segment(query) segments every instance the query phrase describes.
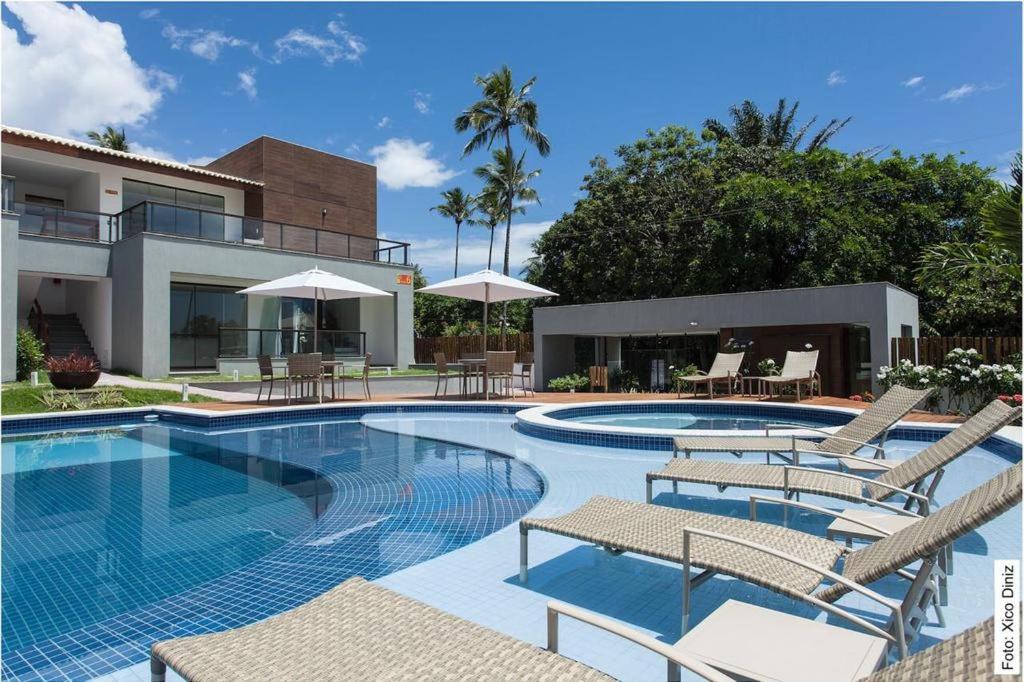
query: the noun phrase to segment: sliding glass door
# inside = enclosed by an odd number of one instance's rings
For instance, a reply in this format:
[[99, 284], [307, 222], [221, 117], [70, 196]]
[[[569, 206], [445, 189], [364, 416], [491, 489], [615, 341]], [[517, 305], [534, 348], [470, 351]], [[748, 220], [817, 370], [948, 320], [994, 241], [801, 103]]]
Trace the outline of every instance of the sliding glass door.
[[[170, 306], [170, 365], [172, 370], [203, 369], [215, 369], [218, 352], [218, 336], [220, 327], [245, 327], [247, 320], [247, 296], [235, 293], [236, 288], [176, 283], [171, 283]], [[242, 334], [240, 338], [243, 343], [246, 337]]]

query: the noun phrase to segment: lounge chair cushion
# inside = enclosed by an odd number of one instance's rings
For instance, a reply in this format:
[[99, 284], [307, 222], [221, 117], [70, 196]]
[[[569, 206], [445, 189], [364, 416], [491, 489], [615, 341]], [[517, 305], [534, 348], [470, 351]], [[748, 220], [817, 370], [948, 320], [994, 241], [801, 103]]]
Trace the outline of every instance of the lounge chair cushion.
[[457, 680], [480, 679], [511, 680], [610, 680], [607, 676], [583, 664], [452, 615], [359, 578], [353, 578], [302, 606], [246, 627], [208, 635], [193, 636], [154, 644], [152, 651], [188, 681], [230, 682], [245, 680]]
[[[794, 555], [819, 567], [831, 568], [843, 551], [837, 543], [776, 525], [599, 496], [594, 496], [580, 507], [562, 516], [551, 518], [528, 518], [520, 521], [521, 530], [538, 529], [615, 549], [680, 563], [683, 559], [683, 529], [690, 528], [720, 533], [758, 543]], [[820, 574], [758, 551], [715, 539], [692, 537], [690, 562], [694, 567], [712, 569], [780, 592], [804, 595], [815, 589], [821, 581]]]
[[993, 656], [995, 645], [993, 630], [993, 617], [922, 651], [864, 678], [863, 682], [1000, 682], [1013, 679], [1013, 676], [998, 676], [993, 673]]
[[[784, 466], [674, 458], [660, 471], [647, 473], [647, 481], [660, 480], [705, 484], [728, 487], [745, 487], [769, 490], [783, 490], [786, 473]], [[856, 501], [863, 499], [862, 483], [846, 477], [831, 475], [829, 471], [807, 467], [789, 469], [789, 489], [810, 494], [817, 494]]]

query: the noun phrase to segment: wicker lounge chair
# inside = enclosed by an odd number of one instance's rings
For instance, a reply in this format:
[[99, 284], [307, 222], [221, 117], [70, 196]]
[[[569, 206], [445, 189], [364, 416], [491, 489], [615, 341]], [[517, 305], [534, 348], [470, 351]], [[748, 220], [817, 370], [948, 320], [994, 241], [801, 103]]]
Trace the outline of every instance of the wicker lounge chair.
[[[520, 581], [527, 582], [529, 530], [540, 530], [596, 544], [614, 553], [631, 552], [683, 565], [682, 632], [688, 631], [691, 590], [719, 572], [812, 604], [891, 642], [902, 657], [925, 621], [925, 610], [936, 601], [938, 588], [934, 574], [941, 554], [949, 544], [1018, 504], [1021, 499], [1021, 466], [1020, 462], [984, 484], [910, 526], [854, 552], [826, 539], [773, 524], [596, 496], [572, 512], [555, 518], [527, 518], [520, 521]], [[833, 602], [851, 590], [879, 604], [892, 614], [888, 629], [883, 629], [837, 607]], [[901, 604], [863, 586], [889, 575], [897, 575], [912, 581]], [[832, 571], [839, 558], [845, 556], [841, 575]], [[691, 577], [690, 566], [705, 570]], [[907, 568], [920, 560], [914, 573]], [[825, 580], [833, 584], [818, 590]]]
[[716, 383], [726, 383], [729, 396], [733, 394], [734, 383], [739, 375], [740, 368], [746, 353], [724, 353], [718, 352], [709, 370], [695, 375], [682, 376], [677, 378], [677, 397], [681, 397], [682, 383], [693, 383], [695, 391], [698, 385], [705, 384], [709, 398], [714, 398], [714, 387]]
[[[988, 438], [1005, 425], [1020, 417], [1021, 408], [1012, 408], [997, 399], [941, 439], [910, 458], [894, 464], [877, 477], [872, 479], [838, 471], [789, 465], [751, 464], [674, 458], [660, 471], [647, 473], [647, 501], [653, 500], [653, 482], [661, 480], [673, 482], [673, 492], [678, 493], [678, 483], [695, 483], [716, 486], [721, 492], [730, 486], [782, 491], [787, 499], [799, 493], [813, 494], [859, 502], [900, 512], [884, 502], [899, 495], [907, 497], [904, 509], [909, 510], [916, 505], [921, 513], [926, 514], [946, 465]], [[794, 457], [804, 450], [794, 447]], [[926, 490], [924, 485], [930, 476], [931, 480]], [[822, 454], [812, 450], [811, 454]]]
[[815, 386], [821, 396], [821, 385], [820, 376], [816, 370], [819, 351], [813, 350], [811, 351], [788, 351], [780, 375], [776, 376], [762, 377], [762, 382], [768, 387], [769, 397], [773, 395], [775, 388], [795, 384], [797, 402], [801, 399], [801, 385], [808, 385], [809, 396], [813, 397]]
[[151, 655], [151, 681], [164, 682], [168, 665], [189, 682], [229, 682], [247, 680], [500, 680], [612, 680], [606, 674], [558, 654], [558, 615], [575, 618], [625, 638], [715, 682], [727, 682], [731, 679], [710, 667], [678, 654], [670, 645], [589, 612], [553, 602], [548, 605], [548, 651], [452, 615], [359, 578], [354, 578], [297, 608], [245, 627], [220, 633], [187, 637], [153, 644]]
[[858, 632], [749, 604], [729, 600], [703, 620], [676, 644], [676, 648], [727, 673], [749, 679], [801, 682], [993, 682], [1002, 679], [992, 672], [995, 642], [992, 618], [892, 665], [875, 671], [884, 661], [885, 640]]
[[[739, 457], [744, 453], [766, 453], [767, 461], [772, 453], [785, 461], [794, 461], [794, 451], [834, 458], [838, 457], [841, 465], [857, 472], [878, 471], [886, 469], [885, 464], [877, 464], [873, 461], [885, 458], [884, 446], [888, 430], [919, 404], [931, 395], [934, 389], [916, 390], [900, 386], [894, 386], [849, 422], [833, 433], [818, 429], [795, 424], [767, 423], [764, 437], [736, 436], [677, 437], [673, 441], [673, 457], [682, 451], [687, 459], [694, 452], [729, 452]], [[820, 442], [788, 437], [771, 437], [771, 430], [782, 428], [798, 429], [820, 433], [826, 437]], [[868, 459], [854, 455], [862, 448], [869, 448], [874, 459]], [[879, 444], [872, 444], [878, 438]]]

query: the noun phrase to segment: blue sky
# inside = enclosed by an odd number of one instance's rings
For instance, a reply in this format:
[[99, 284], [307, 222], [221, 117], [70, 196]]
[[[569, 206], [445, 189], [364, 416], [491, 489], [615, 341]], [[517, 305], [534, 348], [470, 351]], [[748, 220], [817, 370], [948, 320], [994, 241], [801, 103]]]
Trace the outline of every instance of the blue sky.
[[[521, 217], [513, 252], [517, 260], [527, 256], [529, 241], [573, 204], [590, 159], [671, 122], [698, 128], [707, 116], [725, 117], [728, 106], [749, 97], [769, 109], [780, 96], [800, 101], [802, 117], [855, 117], [832, 145], [853, 151], [884, 144], [909, 152], [958, 152], [1004, 173], [1010, 157], [1021, 145], [1021, 8], [1019, 4], [599, 4], [191, 4], [123, 3], [41, 8], [3, 5], [3, 122], [72, 137], [108, 121], [124, 126], [137, 150], [194, 162], [219, 155], [263, 133], [380, 165], [379, 230], [382, 235], [413, 242], [413, 254], [432, 280], [450, 274], [454, 228], [426, 209], [437, 203], [439, 191], [457, 184], [476, 191], [472, 169], [487, 159], [483, 151], [461, 159], [465, 137], [452, 132], [453, 116], [478, 97], [472, 78], [508, 62], [519, 80], [536, 74], [541, 129], [551, 138], [552, 154], [544, 160], [531, 153], [529, 167], [543, 169], [536, 185], [543, 202]], [[486, 255], [485, 232], [469, 228], [462, 262], [474, 270]]]

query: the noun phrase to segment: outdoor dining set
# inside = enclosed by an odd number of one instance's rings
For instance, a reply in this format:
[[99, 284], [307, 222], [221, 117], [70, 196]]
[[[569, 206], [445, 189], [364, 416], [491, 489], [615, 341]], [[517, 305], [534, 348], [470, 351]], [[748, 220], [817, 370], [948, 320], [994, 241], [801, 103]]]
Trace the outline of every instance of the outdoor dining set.
[[[284, 383], [286, 401], [290, 404], [293, 398], [314, 398], [322, 403], [326, 385], [330, 386], [332, 400], [337, 400], [337, 384], [341, 383], [341, 396], [344, 400], [346, 382], [353, 381], [360, 383], [366, 399], [370, 399], [369, 375], [372, 353], [368, 353], [362, 358], [336, 358], [332, 353], [293, 353], [280, 360], [267, 355], [257, 356], [260, 378], [257, 402], [261, 399], [264, 385], [268, 385], [267, 402], [271, 400], [275, 381]], [[356, 374], [347, 374], [348, 367], [358, 367]]]
[[522, 353], [521, 362], [516, 362], [516, 351], [489, 351], [479, 354], [463, 354], [457, 362], [449, 362], [444, 352], [434, 353], [437, 376], [437, 382], [434, 397], [448, 396], [449, 380], [458, 379], [459, 395], [463, 397], [482, 397], [487, 399], [494, 393], [506, 397], [513, 397], [516, 388], [522, 389], [524, 395], [533, 394], [533, 353]]

